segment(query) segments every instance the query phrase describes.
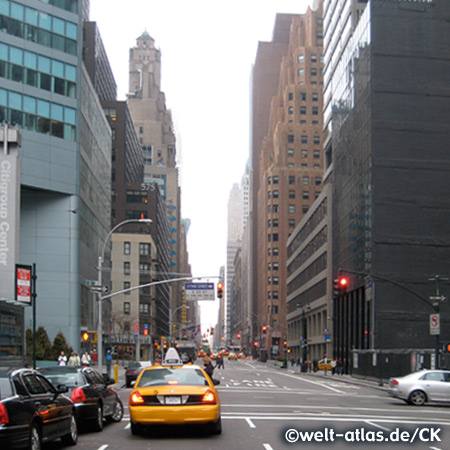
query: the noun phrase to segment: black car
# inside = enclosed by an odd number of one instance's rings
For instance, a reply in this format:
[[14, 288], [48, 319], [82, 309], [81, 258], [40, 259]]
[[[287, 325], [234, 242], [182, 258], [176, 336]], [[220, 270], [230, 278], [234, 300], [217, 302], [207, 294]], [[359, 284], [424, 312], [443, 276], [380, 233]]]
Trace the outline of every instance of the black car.
[[0, 449], [12, 449], [26, 447], [33, 450], [39, 450], [43, 443], [61, 438], [65, 445], [76, 445], [78, 438], [78, 429], [75, 414], [74, 404], [67, 396], [63, 395], [68, 389], [64, 387], [57, 388], [51, 384], [49, 380], [37, 371], [30, 369], [0, 369]]
[[134, 361], [130, 362], [128, 367], [126, 367], [125, 374], [126, 387], [130, 387], [133, 380], [135, 382], [138, 376], [144, 368], [149, 367], [152, 365], [151, 361]]
[[102, 375], [94, 369], [90, 367], [84, 367], [57, 366], [39, 370], [56, 386], [67, 386], [69, 390], [69, 394], [75, 406], [76, 416], [78, 421], [92, 424], [93, 429], [100, 432], [103, 428], [103, 422], [105, 418], [112, 422], [121, 422], [124, 410], [123, 405], [117, 393], [111, 386], [115, 381], [106, 375]]

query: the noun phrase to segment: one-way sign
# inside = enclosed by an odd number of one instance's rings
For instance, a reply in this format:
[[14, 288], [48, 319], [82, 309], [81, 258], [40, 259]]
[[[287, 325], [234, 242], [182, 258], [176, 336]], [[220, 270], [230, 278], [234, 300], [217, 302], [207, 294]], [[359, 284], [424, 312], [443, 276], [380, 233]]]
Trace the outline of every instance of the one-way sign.
[[214, 283], [185, 283], [185, 293], [186, 301], [208, 301], [215, 300], [214, 289]]

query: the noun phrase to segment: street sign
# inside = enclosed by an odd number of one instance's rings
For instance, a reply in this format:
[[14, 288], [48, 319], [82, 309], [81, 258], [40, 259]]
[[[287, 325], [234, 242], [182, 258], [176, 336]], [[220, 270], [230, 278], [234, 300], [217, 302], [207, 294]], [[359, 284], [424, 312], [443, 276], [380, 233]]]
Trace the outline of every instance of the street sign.
[[446, 300], [446, 296], [442, 295], [436, 296], [431, 295], [430, 297], [429, 295], [429, 300], [432, 301], [442, 301], [442, 302]]
[[185, 283], [185, 293], [186, 301], [215, 301], [214, 283]]
[[97, 282], [96, 280], [86, 280], [85, 284], [87, 285], [85, 286], [92, 287], [90, 286], [95, 286]]
[[440, 314], [436, 313], [432, 314], [430, 314], [430, 335], [439, 335], [440, 333]]
[[108, 288], [105, 286], [91, 286], [89, 287], [90, 291], [95, 292], [105, 293], [108, 292]]

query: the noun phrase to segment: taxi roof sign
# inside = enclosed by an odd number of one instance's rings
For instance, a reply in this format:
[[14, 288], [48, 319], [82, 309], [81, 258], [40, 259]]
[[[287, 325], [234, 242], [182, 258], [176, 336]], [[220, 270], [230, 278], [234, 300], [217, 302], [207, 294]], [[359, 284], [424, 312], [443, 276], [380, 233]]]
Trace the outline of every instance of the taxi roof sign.
[[168, 349], [164, 359], [162, 363], [162, 365], [168, 366], [183, 365], [183, 363], [176, 349], [172, 347]]

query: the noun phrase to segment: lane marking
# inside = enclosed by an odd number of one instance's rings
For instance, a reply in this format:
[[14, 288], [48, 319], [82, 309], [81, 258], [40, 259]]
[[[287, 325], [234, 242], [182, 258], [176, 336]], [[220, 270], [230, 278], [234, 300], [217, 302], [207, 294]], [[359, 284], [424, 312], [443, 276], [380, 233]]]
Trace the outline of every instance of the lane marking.
[[104, 449], [108, 448], [109, 445], [106, 444], [102, 445], [102, 446], [97, 449], [99, 450], [106, 450]]
[[263, 446], [266, 450], [273, 450], [273, 448], [269, 445], [271, 444], [264, 443]]
[[131, 424], [129, 423], [123, 428], [125, 429], [129, 429], [131, 426]]
[[256, 427], [250, 418], [247, 418], [245, 419], [248, 424], [250, 428], [256, 428]]
[[375, 423], [373, 423], [369, 420], [367, 420], [366, 423], [373, 426], [377, 427], [385, 431], [391, 431], [391, 429], [389, 428], [384, 427]]

